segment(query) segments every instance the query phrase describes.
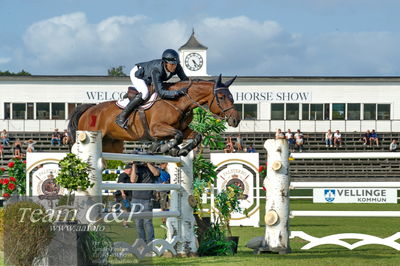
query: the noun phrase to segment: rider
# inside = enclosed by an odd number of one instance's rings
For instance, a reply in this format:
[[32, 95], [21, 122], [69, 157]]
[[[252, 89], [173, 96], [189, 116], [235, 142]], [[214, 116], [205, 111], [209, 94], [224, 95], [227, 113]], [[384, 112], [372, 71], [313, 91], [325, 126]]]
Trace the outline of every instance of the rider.
[[155, 90], [162, 99], [175, 99], [187, 93], [188, 88], [183, 88], [177, 91], [164, 89], [162, 83], [168, 80], [176, 74], [181, 80], [188, 80], [188, 78], [184, 72], [180, 62], [178, 53], [172, 49], [166, 49], [162, 55], [162, 59], [158, 59], [146, 62], [136, 64], [130, 72], [130, 77], [133, 84], [139, 93], [132, 99], [121, 113], [117, 116], [116, 121], [117, 125], [126, 129], [127, 127], [126, 123], [129, 116], [132, 112], [146, 100], [149, 95], [148, 86], [153, 85]]

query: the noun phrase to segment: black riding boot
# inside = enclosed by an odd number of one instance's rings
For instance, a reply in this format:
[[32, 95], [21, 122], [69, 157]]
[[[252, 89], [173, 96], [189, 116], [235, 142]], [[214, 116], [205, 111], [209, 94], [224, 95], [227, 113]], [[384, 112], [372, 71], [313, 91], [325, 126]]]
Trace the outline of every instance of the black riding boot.
[[116, 124], [118, 125], [122, 128], [127, 129], [127, 121], [130, 114], [143, 102], [141, 93], [139, 93], [132, 99], [121, 113], [117, 116], [116, 120]]

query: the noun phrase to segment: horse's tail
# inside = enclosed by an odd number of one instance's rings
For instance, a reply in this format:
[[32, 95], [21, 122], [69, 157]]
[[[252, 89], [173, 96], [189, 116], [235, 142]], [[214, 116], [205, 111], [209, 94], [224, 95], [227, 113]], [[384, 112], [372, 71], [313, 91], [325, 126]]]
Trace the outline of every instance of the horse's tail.
[[70, 118], [68, 125], [68, 130], [70, 134], [72, 144], [75, 143], [76, 133], [78, 126], [79, 120], [83, 113], [89, 109], [91, 107], [95, 105], [96, 104], [83, 104], [78, 106], [77, 106], [71, 115]]

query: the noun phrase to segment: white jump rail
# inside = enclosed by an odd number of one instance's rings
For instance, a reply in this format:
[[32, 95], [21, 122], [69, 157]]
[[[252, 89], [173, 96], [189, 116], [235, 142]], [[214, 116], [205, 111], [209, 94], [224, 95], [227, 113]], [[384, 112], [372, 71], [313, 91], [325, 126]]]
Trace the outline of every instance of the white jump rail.
[[331, 187], [346, 188], [372, 188], [370, 187], [377, 188], [396, 188], [400, 189], [400, 182], [291, 182], [290, 185], [290, 189], [302, 189], [323, 188]]
[[290, 212], [290, 216], [291, 218], [298, 217], [400, 217], [400, 211], [292, 211]]
[[137, 161], [144, 162], [148, 162], [161, 163], [168, 162], [181, 163], [182, 161], [183, 160], [179, 157], [166, 156], [158, 155], [153, 155], [133, 154], [127, 154], [109, 153], [103, 152], [102, 154], [102, 158], [106, 160], [118, 160], [128, 162]]
[[[88, 190], [89, 196], [95, 196], [99, 202], [101, 200], [102, 190], [155, 190], [161, 191], [170, 190], [170, 211], [158, 211], [134, 213], [135, 210], [129, 213], [122, 213], [118, 214], [119, 218], [126, 218], [133, 217], [133, 219], [162, 217], [167, 217], [167, 240], [156, 239], [146, 244], [146, 247], [128, 244], [127, 245], [138, 249], [132, 253], [145, 255], [147, 254], [137, 251], [143, 249], [151, 251], [158, 255], [162, 255], [160, 250], [167, 250], [176, 255], [189, 256], [197, 253], [196, 240], [194, 231], [195, 227], [195, 220], [193, 214], [193, 208], [189, 205], [192, 195], [193, 173], [192, 166], [193, 152], [185, 157], [176, 157], [157, 155], [131, 154], [123, 154], [102, 152], [102, 139], [100, 131], [77, 131], [77, 141], [73, 148], [73, 152], [91, 165], [92, 169], [90, 176], [95, 185]], [[126, 162], [138, 161], [143, 162], [153, 162], [158, 163], [169, 162], [168, 170], [171, 175], [171, 184], [127, 184], [103, 182], [102, 179], [103, 160], [118, 160]], [[98, 216], [106, 218], [108, 214], [101, 214], [98, 209]]]
[[[319, 245], [332, 244], [343, 246], [351, 250], [364, 245], [373, 244], [384, 245], [400, 251], [400, 244], [396, 242], [400, 237], [400, 231], [389, 237], [385, 238], [356, 233], [336, 234], [319, 238], [311, 236], [302, 231], [292, 231], [289, 238], [299, 237], [310, 242], [301, 248], [304, 249], [310, 249]], [[290, 211], [290, 218], [297, 217], [373, 217], [396, 218], [400, 218], [400, 211], [311, 211], [306, 210], [302, 211]], [[290, 189], [300, 189], [325, 188], [329, 187], [336, 188], [395, 188], [400, 189], [400, 182], [291, 182]], [[369, 159], [385, 159], [400, 158], [400, 153], [381, 152], [375, 153], [350, 152], [348, 153], [293, 153], [289, 156], [294, 159]], [[359, 239], [360, 241], [350, 244], [341, 239]]]
[[291, 152], [290, 157], [296, 159], [383, 159], [400, 158], [400, 153], [388, 152], [356, 152], [334, 153], [310, 153], [304, 152], [306, 153], [292, 153]]

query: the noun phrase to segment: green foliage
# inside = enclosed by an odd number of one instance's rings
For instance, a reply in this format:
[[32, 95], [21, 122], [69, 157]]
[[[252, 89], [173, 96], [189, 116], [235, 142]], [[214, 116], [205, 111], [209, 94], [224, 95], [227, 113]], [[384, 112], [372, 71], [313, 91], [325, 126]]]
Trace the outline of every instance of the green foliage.
[[234, 242], [226, 239], [226, 235], [222, 228], [218, 223], [215, 223], [210, 226], [205, 233], [204, 238], [201, 242], [198, 249], [198, 254], [201, 256], [222, 256], [227, 255], [225, 256], [233, 255], [233, 249], [235, 246]]
[[219, 192], [215, 198], [215, 207], [218, 211], [218, 218], [220, 223], [222, 227], [228, 231], [229, 235], [232, 235], [231, 230], [229, 224], [231, 217], [232, 212], [241, 212], [240, 204], [239, 200], [242, 194], [240, 187], [233, 185], [229, 185], [226, 189]]
[[226, 129], [225, 121], [220, 121], [222, 120], [216, 118], [209, 112], [201, 108], [197, 108], [193, 110], [193, 120], [189, 126], [193, 130], [201, 134], [203, 137], [202, 143], [200, 148], [206, 147], [210, 147], [212, 149], [223, 149], [225, 145], [224, 140], [221, 135]]
[[[113, 160], [108, 160], [106, 164], [108, 169], [118, 169], [118, 167], [122, 167], [124, 166], [124, 162], [123, 161]], [[103, 181], [115, 181], [117, 179], [118, 175], [119, 174], [103, 174], [102, 177]]]
[[108, 257], [112, 254], [113, 250], [113, 242], [111, 238], [102, 232], [93, 231], [89, 231], [83, 235], [81, 239], [84, 250], [84, 253], [88, 261], [95, 263], [95, 265], [108, 265]]
[[60, 170], [58, 175], [55, 179], [58, 184], [71, 192], [79, 189], [86, 190], [94, 185], [89, 178], [89, 174], [92, 169], [89, 164], [79, 159], [75, 154], [69, 153], [59, 163]]
[[21, 71], [17, 73], [11, 72], [7, 70], [5, 71], [0, 71], [0, 76], [30, 76], [32, 75], [28, 72], [24, 70], [21, 70]]
[[16, 189], [19, 195], [24, 195], [26, 191], [26, 162], [24, 161], [20, 158], [13, 158], [8, 164], [8, 175], [10, 178], [13, 177], [16, 179]]
[[45, 209], [36, 203], [23, 201], [8, 205], [6, 206], [4, 214], [4, 231], [5, 265], [31, 265], [34, 259], [44, 254], [46, 248], [51, 241], [53, 234], [51, 230], [51, 223], [43, 221], [45, 217]]
[[225, 121], [216, 118], [209, 112], [201, 108], [197, 108], [193, 110], [193, 120], [189, 126], [193, 131], [200, 133], [203, 137], [202, 143], [199, 146], [198, 153], [193, 162], [194, 186], [194, 190], [193, 195], [197, 201], [197, 205], [194, 209], [200, 217], [201, 215], [202, 204], [201, 197], [206, 189], [211, 187], [217, 177], [216, 168], [212, 163], [204, 159], [202, 155], [205, 147], [209, 147], [212, 149], [223, 149], [224, 145], [224, 139], [220, 136], [226, 128]]
[[107, 70], [108, 74], [108, 76], [118, 77], [122, 77], [127, 76], [124, 72], [123, 69], [126, 67], [124, 66], [120, 66], [116, 67], [113, 67]]

